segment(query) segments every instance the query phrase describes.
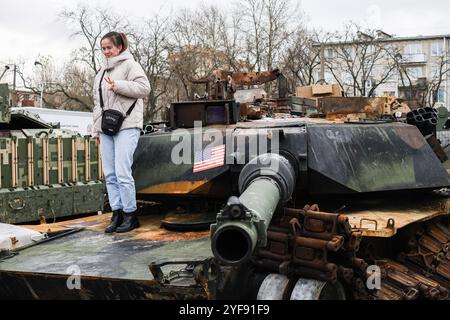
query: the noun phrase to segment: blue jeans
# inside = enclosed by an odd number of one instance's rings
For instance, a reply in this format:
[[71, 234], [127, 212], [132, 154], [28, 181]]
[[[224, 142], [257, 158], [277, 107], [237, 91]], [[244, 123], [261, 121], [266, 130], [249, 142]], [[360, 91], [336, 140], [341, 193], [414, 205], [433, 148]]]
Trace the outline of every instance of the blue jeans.
[[114, 136], [109, 136], [104, 134], [100, 134], [103, 172], [105, 178], [110, 206], [113, 211], [121, 209], [126, 213], [130, 213], [136, 211], [137, 207], [136, 202], [136, 197], [135, 182], [133, 177], [131, 168], [133, 163], [133, 156], [137, 146], [140, 135], [140, 130], [136, 128], [122, 130]]

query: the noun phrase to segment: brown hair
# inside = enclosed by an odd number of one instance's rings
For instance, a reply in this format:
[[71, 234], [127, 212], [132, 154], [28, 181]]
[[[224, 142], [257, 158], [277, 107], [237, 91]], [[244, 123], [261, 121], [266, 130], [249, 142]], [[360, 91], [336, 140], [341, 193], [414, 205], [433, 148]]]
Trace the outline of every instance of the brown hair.
[[113, 31], [104, 35], [101, 40], [102, 41], [106, 39], [110, 39], [114, 45], [115, 46], [118, 48], [120, 46], [122, 46], [122, 50], [119, 52], [121, 53], [125, 51], [128, 47], [128, 41], [127, 36], [123, 33]]

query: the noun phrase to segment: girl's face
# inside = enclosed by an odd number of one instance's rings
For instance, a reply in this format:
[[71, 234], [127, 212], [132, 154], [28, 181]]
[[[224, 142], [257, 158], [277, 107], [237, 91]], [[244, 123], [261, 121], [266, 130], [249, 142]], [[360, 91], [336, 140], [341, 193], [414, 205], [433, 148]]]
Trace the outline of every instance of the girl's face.
[[114, 44], [109, 38], [107, 38], [103, 40], [102, 39], [101, 44], [102, 52], [106, 58], [111, 58], [119, 55], [122, 48], [121, 46], [117, 47]]

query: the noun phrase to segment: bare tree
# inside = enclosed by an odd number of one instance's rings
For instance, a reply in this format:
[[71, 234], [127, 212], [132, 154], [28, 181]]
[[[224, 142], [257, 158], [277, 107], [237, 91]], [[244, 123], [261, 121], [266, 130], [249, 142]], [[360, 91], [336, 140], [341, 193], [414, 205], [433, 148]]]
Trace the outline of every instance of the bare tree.
[[208, 6], [204, 5], [195, 10], [182, 10], [174, 20], [173, 25], [173, 43], [169, 61], [173, 72], [182, 89], [182, 98], [186, 98], [190, 96], [191, 92], [191, 84], [193, 80], [205, 79], [210, 77], [215, 69], [239, 70], [244, 68], [244, 64], [237, 58], [241, 52], [238, 48], [240, 44], [240, 29], [237, 28], [239, 22], [238, 18], [228, 19], [226, 14], [220, 9], [215, 6]]
[[152, 120], [159, 110], [166, 106], [158, 102], [168, 94], [169, 85], [172, 78], [172, 72], [170, 69], [168, 58], [171, 47], [170, 40], [171, 34], [169, 18], [156, 15], [151, 20], [147, 20], [142, 28], [136, 26], [129, 31], [130, 47], [130, 51], [143, 68], [149, 80], [151, 89], [148, 97], [146, 100], [147, 103], [144, 115], [146, 119]]
[[71, 35], [76, 39], [82, 39], [83, 45], [73, 53], [73, 60], [79, 62], [85, 63], [95, 74], [100, 70], [102, 60], [100, 46], [100, 40], [103, 35], [110, 31], [119, 30], [127, 31], [129, 23], [123, 18], [104, 8], [93, 8], [86, 5], [78, 5], [76, 9], [65, 9], [60, 13], [60, 17], [65, 21], [74, 26], [76, 31]]
[[262, 30], [263, 26], [264, 2], [257, 0], [244, 0], [237, 3], [236, 12], [243, 12], [243, 23], [241, 27], [243, 33], [247, 32], [245, 40], [246, 42], [246, 59], [251, 71], [260, 71], [264, 68], [262, 55], [263, 57], [264, 40]]
[[37, 58], [41, 64], [34, 67], [34, 77], [25, 77], [23, 71], [24, 65], [19, 65], [17, 73], [22, 81], [23, 87], [38, 95], [42, 94], [40, 93], [43, 85], [43, 101], [44, 105], [50, 108], [85, 111], [91, 111], [93, 102], [92, 95], [92, 84], [93, 78], [91, 72], [73, 63], [68, 63], [59, 68], [54, 64], [53, 59], [49, 56], [41, 57]]
[[343, 89], [346, 96], [350, 93], [354, 96], [373, 96], [377, 88], [388, 80], [395, 71], [397, 67], [396, 57], [399, 53], [399, 49], [380, 38], [374, 30], [364, 30], [358, 25], [351, 22], [346, 27], [344, 32], [336, 34], [334, 42], [325, 44], [326, 55], [325, 60], [326, 68]]
[[[92, 111], [94, 105], [93, 100], [92, 85], [95, 75], [101, 67], [102, 60], [100, 48], [100, 40], [103, 35], [109, 31], [117, 29], [126, 30], [128, 26], [127, 21], [105, 9], [101, 8], [94, 8], [84, 5], [79, 5], [74, 9], [66, 9], [60, 12], [59, 17], [73, 26], [76, 30], [72, 35], [73, 39], [81, 40], [81, 46], [73, 52], [71, 60], [59, 69], [55, 67], [50, 58], [41, 57], [42, 68], [36, 68], [35, 73], [45, 84], [45, 92], [43, 100], [47, 106], [55, 108], [88, 111]], [[40, 88], [34, 84], [39, 83], [36, 79], [25, 78], [22, 67], [18, 73], [22, 80], [25, 88], [37, 94], [40, 94]]]
[[321, 37], [319, 33], [315, 31], [310, 32], [304, 29], [296, 31], [295, 35], [289, 43], [289, 47], [283, 52], [283, 73], [288, 79], [292, 87], [295, 87], [299, 85], [303, 86], [315, 84], [319, 79], [317, 77], [317, 69], [321, 62], [321, 52], [320, 47], [316, 45], [321, 41]]
[[242, 0], [236, 3], [236, 12], [242, 14], [241, 32], [245, 34], [246, 56], [247, 63], [250, 67], [251, 71], [272, 70], [280, 63], [283, 50], [285, 49], [288, 40], [301, 25], [302, 22], [301, 15], [298, 5], [292, 0]]
[[[199, 45], [195, 30], [195, 18], [192, 10], [183, 9], [176, 15], [171, 27], [172, 37], [172, 49], [169, 54], [169, 61], [171, 70], [182, 89], [182, 96], [186, 98], [189, 96], [190, 82], [194, 76], [196, 67], [196, 49]], [[180, 89], [177, 88], [177, 99], [180, 100]]]
[[293, 35], [294, 30], [289, 28], [289, 19], [291, 16], [290, 12], [295, 12], [295, 8], [291, 6], [293, 2], [286, 0], [265, 0], [266, 12], [266, 19], [268, 23], [267, 28], [263, 29], [263, 31], [266, 35], [267, 41], [267, 46], [265, 52], [264, 59], [268, 70], [272, 70], [279, 61], [280, 53], [284, 49], [284, 45], [289, 37]]
[[416, 78], [416, 75], [410, 73], [410, 70], [405, 66], [404, 61], [400, 55], [397, 65], [400, 83], [400, 91], [403, 96], [414, 104], [417, 104], [417, 107], [428, 107], [426, 106], [434, 107], [438, 101], [438, 95], [446, 78], [450, 71], [449, 65], [450, 60], [446, 59], [445, 54], [437, 58], [436, 63], [433, 67], [431, 78], [422, 77], [424, 78]]
[[241, 15], [228, 15], [227, 28], [223, 28], [221, 34], [223, 41], [224, 51], [228, 61], [229, 70], [234, 71], [249, 71], [249, 67], [242, 58], [244, 50], [244, 36], [240, 30], [240, 26], [242, 22]]

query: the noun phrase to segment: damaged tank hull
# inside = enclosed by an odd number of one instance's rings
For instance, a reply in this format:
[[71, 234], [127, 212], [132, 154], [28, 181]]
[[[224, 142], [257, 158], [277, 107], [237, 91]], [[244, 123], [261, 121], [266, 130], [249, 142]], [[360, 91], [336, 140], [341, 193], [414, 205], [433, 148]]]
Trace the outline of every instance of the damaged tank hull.
[[[271, 149], [273, 140], [267, 138], [269, 134], [279, 138], [278, 153], [287, 155], [294, 163], [298, 172], [297, 190], [307, 195], [334, 194], [347, 194], [435, 189], [446, 187], [449, 183], [446, 171], [416, 127], [398, 123], [390, 124], [310, 124], [301, 122], [271, 121], [216, 128], [222, 135], [222, 140], [214, 142], [218, 145], [225, 145], [225, 160], [218, 167], [200, 172], [194, 172], [195, 160], [193, 151], [188, 157], [186, 163], [181, 164], [175, 163], [173, 151], [183, 139], [190, 150], [195, 150], [194, 142], [195, 138], [194, 129], [151, 134], [141, 137], [135, 156], [135, 162], [133, 169], [137, 192], [140, 197], [150, 199], [160, 196], [186, 196], [221, 197], [225, 199], [237, 188], [236, 173], [251, 159]], [[267, 144], [264, 150], [251, 147], [250, 139]], [[199, 151], [205, 150], [210, 143], [202, 142]]]

